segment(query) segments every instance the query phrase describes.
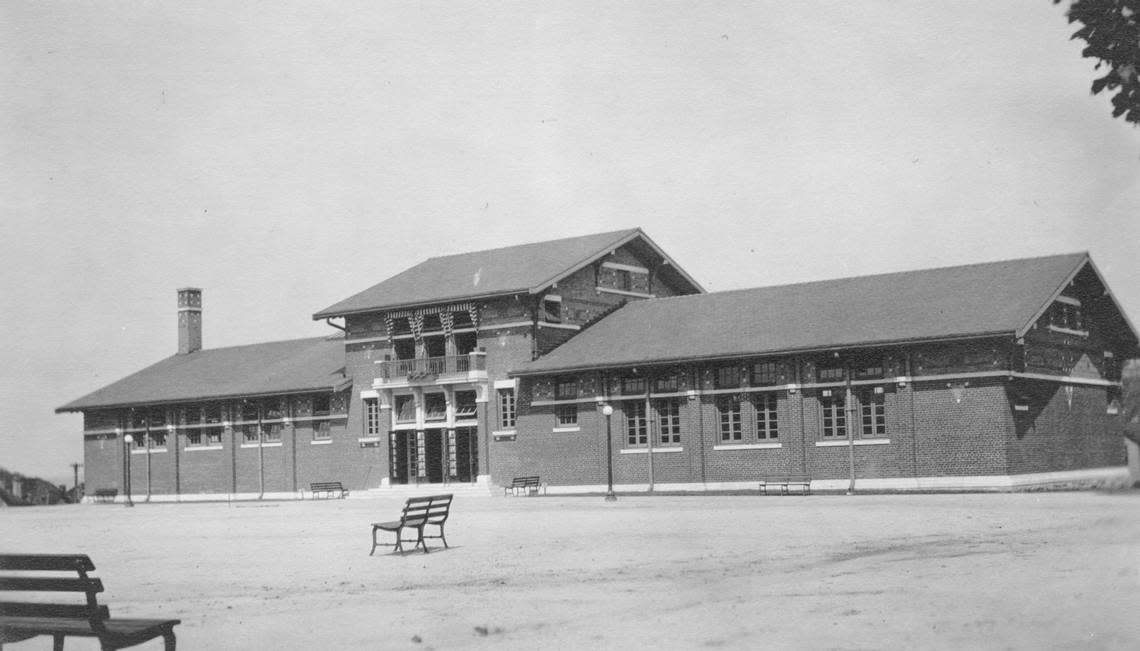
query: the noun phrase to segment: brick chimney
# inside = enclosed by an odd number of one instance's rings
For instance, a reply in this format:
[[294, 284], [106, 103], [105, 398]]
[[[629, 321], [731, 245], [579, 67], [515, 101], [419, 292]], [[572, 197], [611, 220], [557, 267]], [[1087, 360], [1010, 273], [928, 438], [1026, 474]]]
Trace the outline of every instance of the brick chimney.
[[178, 354], [188, 354], [200, 350], [202, 346], [202, 317], [201, 288], [186, 287], [177, 290], [178, 300]]

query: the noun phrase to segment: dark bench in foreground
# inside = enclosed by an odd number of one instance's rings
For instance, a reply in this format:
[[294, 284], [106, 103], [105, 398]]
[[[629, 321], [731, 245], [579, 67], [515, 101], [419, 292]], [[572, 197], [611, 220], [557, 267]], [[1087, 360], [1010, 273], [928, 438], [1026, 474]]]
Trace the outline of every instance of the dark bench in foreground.
[[[111, 618], [108, 607], [97, 602], [96, 595], [104, 590], [101, 579], [89, 577], [87, 573], [96, 569], [87, 555], [54, 555], [4, 554], [0, 557], [0, 592], [11, 591], [22, 593], [77, 593], [71, 603], [20, 602], [0, 601], [0, 645], [51, 634], [55, 651], [63, 650], [65, 636], [98, 637], [101, 648], [106, 651], [133, 646], [161, 636], [167, 651], [174, 651], [176, 642], [173, 628], [181, 622], [176, 619]], [[78, 594], [84, 595], [84, 601], [79, 601]]]
[[344, 488], [341, 482], [338, 481], [334, 482], [314, 482], [310, 484], [310, 489], [313, 499], [317, 499], [318, 495], [322, 495], [326, 498], [345, 498], [348, 494], [348, 490]]
[[810, 494], [811, 486], [811, 478], [806, 475], [793, 475], [778, 479], [759, 480], [759, 489], [763, 494], [767, 495], [770, 488], [774, 487], [779, 488], [781, 494], [786, 495], [790, 494], [793, 488], [799, 490], [801, 494], [806, 495]]
[[97, 503], [113, 503], [118, 493], [118, 489], [114, 488], [101, 488], [94, 491], [94, 501]]
[[540, 476], [529, 476], [525, 477], [515, 477], [510, 485], [504, 487], [504, 495], [510, 494], [516, 496], [520, 494], [527, 495], [538, 495], [540, 490], [545, 494], [546, 490], [545, 484], [540, 483]]
[[[393, 552], [403, 551], [403, 542], [415, 542], [413, 549], [422, 546], [424, 553], [429, 553], [425, 538], [437, 538], [442, 540], [444, 547], [448, 547], [444, 534], [444, 525], [448, 517], [453, 494], [409, 498], [406, 502], [399, 520], [372, 524], [372, 555], [379, 544], [377, 537], [379, 531], [395, 532], [396, 540]], [[425, 535], [424, 530], [429, 524], [439, 527], [439, 535], [433, 536]], [[405, 538], [401, 532], [406, 529], [416, 530], [416, 538]]]

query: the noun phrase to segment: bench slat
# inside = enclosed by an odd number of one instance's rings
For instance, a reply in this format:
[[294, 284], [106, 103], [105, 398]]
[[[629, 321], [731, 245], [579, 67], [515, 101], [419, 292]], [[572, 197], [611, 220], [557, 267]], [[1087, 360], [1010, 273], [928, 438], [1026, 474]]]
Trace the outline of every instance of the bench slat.
[[96, 567], [87, 555], [61, 554], [38, 554], [36, 555], [0, 555], [0, 570], [54, 571], [92, 571]]
[[62, 592], [103, 592], [103, 587], [100, 579], [92, 578], [57, 578], [35, 577], [0, 577], [0, 590], [22, 591], [29, 592], [41, 591]]
[[0, 602], [0, 616], [13, 617], [87, 618], [94, 616], [105, 619], [110, 617], [108, 606], [97, 606], [93, 611], [91, 607], [85, 604], [65, 604], [26, 602]]
[[[56, 634], [95, 637], [99, 635], [93, 630], [89, 621], [81, 618], [17, 617], [1, 616], [0, 627], [17, 631], [38, 631], [38, 634]], [[105, 630], [114, 636], [137, 636], [149, 633], [157, 633], [163, 629], [180, 624], [182, 620], [136, 619], [109, 619], [104, 622]]]

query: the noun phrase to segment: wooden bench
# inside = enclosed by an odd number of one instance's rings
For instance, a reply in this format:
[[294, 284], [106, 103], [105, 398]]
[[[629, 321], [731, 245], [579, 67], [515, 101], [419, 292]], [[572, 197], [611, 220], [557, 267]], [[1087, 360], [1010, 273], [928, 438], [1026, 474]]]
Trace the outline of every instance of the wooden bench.
[[317, 499], [319, 495], [324, 495], [324, 498], [345, 498], [348, 494], [348, 490], [344, 488], [341, 482], [338, 481], [334, 482], [314, 482], [310, 484], [310, 489], [313, 499]]
[[515, 477], [510, 485], [504, 487], [504, 495], [538, 495], [540, 490], [545, 494], [546, 490], [546, 486], [540, 482], [540, 476], [529, 476], [525, 477]]
[[94, 501], [97, 503], [113, 503], [118, 493], [118, 489], [114, 488], [101, 488], [94, 491]]
[[[106, 651], [133, 646], [161, 636], [167, 651], [175, 650], [174, 627], [181, 622], [176, 619], [111, 618], [108, 607], [97, 602], [96, 595], [104, 590], [101, 580], [87, 575], [96, 568], [87, 555], [2, 554], [0, 558], [0, 591], [13, 591], [21, 593], [76, 593], [71, 603], [22, 602], [0, 601], [0, 645], [51, 634], [55, 651], [62, 651], [65, 636], [98, 637], [101, 648]], [[78, 594], [85, 595], [85, 600], [81, 602]]]
[[811, 478], [806, 475], [797, 475], [793, 474], [780, 479], [759, 480], [759, 490], [767, 496], [769, 487], [778, 487], [780, 490], [780, 494], [787, 495], [791, 494], [791, 488], [799, 489], [800, 493], [804, 495], [810, 494], [811, 484]]
[[[433, 538], [441, 539], [445, 548], [449, 547], [444, 535], [444, 525], [449, 515], [450, 507], [453, 498], [452, 494], [408, 498], [399, 520], [372, 524], [372, 555], [379, 544], [377, 537], [380, 530], [396, 533], [396, 540], [393, 552], [403, 552], [403, 542], [415, 542], [413, 549], [422, 546], [424, 553], [428, 553], [428, 548], [424, 539]], [[438, 526], [439, 535], [431, 536], [425, 535], [424, 530], [427, 525]], [[405, 529], [415, 529], [417, 538], [405, 538], [401, 532]]]

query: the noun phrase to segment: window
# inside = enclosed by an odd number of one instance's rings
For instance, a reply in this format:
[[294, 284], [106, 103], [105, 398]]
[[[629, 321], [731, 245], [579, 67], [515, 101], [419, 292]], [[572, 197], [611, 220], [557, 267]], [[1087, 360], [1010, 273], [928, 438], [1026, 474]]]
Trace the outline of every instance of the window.
[[331, 425], [329, 421], [313, 422], [313, 440], [331, 440]]
[[726, 388], [736, 388], [741, 386], [741, 369], [736, 366], [718, 368], [716, 374], [716, 387], [721, 389]]
[[498, 390], [499, 418], [499, 425], [500, 429], [507, 430], [514, 429], [516, 425], [516, 405], [515, 390], [512, 388]]
[[846, 438], [846, 428], [845, 399], [840, 396], [822, 396], [820, 402], [822, 413], [822, 437], [827, 438]]
[[853, 371], [855, 379], [876, 379], [884, 377], [884, 367], [882, 359], [866, 359], [855, 365]]
[[657, 400], [656, 405], [658, 421], [658, 432], [660, 445], [676, 445], [681, 443], [680, 406], [680, 400], [676, 399]]
[[187, 446], [198, 446], [202, 445], [202, 433], [199, 431], [195, 431], [187, 433]]
[[202, 408], [198, 406], [192, 406], [184, 409], [184, 413], [185, 423], [188, 425], [195, 425], [202, 422]]
[[313, 397], [312, 402], [312, 415], [316, 417], [327, 416], [331, 414], [330, 395], [326, 394], [318, 394]]
[[753, 364], [751, 382], [752, 386], [770, 386], [778, 384], [780, 379], [779, 366], [774, 362], [761, 362]]
[[839, 382], [844, 381], [846, 377], [844, 368], [841, 366], [826, 367], [821, 365], [817, 370], [817, 381], [822, 382]]
[[777, 396], [773, 393], [754, 395], [754, 404], [756, 419], [756, 439], [774, 439], [778, 438]]
[[378, 400], [375, 398], [368, 398], [363, 401], [365, 412], [365, 431], [367, 436], [376, 436], [380, 434], [379, 412], [380, 413]]
[[861, 436], [866, 437], [881, 437], [886, 435], [885, 400], [885, 395], [881, 386], [871, 390], [861, 391], [859, 397], [861, 413]]
[[1052, 306], [1049, 312], [1049, 326], [1066, 330], [1083, 332], [1087, 331], [1087, 325], [1083, 316], [1080, 300], [1065, 296], [1059, 296]]
[[627, 377], [621, 379], [621, 391], [622, 395], [641, 395], [647, 393], [647, 383], [645, 378], [637, 377]]
[[555, 399], [574, 399], [578, 397], [578, 385], [576, 379], [571, 378], [569, 379], [560, 379], [556, 382]]
[[206, 430], [207, 444], [220, 446], [222, 443], [222, 438], [223, 432], [221, 428], [210, 428]]
[[242, 401], [239, 413], [239, 420], [245, 422], [256, 422], [259, 417], [258, 403]]
[[476, 395], [474, 391], [457, 391], [455, 394], [455, 415], [457, 419], [467, 419], [474, 418], [477, 412], [476, 399]]
[[280, 442], [282, 439], [282, 424], [274, 424], [264, 425], [264, 440], [268, 442]]
[[654, 392], [659, 393], [673, 393], [679, 391], [679, 377], [675, 374], [655, 378], [653, 388]]
[[255, 444], [259, 443], [260, 439], [258, 427], [255, 423], [252, 425], [245, 425], [239, 426], [243, 436], [243, 443], [248, 444]]
[[550, 323], [562, 323], [562, 302], [560, 297], [549, 296], [544, 298], [542, 305], [543, 320]]
[[614, 279], [614, 287], [619, 290], [626, 291], [632, 291], [633, 287], [632, 276], [632, 272], [625, 269], [613, 269]]
[[443, 393], [431, 393], [429, 394], [424, 394], [425, 412], [425, 420], [432, 421], [446, 420], [446, 400]]
[[738, 441], [742, 440], [742, 424], [740, 402], [736, 396], [724, 397], [716, 400], [720, 418], [720, 440], [723, 442]]
[[203, 419], [206, 424], [222, 424], [222, 412], [220, 404], [208, 404], [203, 409]]
[[140, 432], [133, 436], [134, 440], [134, 447], [140, 449], [145, 449], [147, 445], [147, 438], [144, 432]]
[[150, 448], [165, 448], [166, 446], [167, 435], [165, 431], [151, 431], [150, 434], [151, 443]]
[[413, 395], [397, 395], [395, 398], [396, 423], [414, 423], [416, 420], [416, 409]]
[[648, 439], [645, 403], [640, 401], [624, 402], [623, 408], [626, 419], [627, 446], [644, 446], [648, 444]]
[[264, 420], [279, 420], [285, 418], [284, 401], [279, 398], [272, 398], [264, 401], [262, 407], [262, 416]]
[[556, 426], [561, 427], [573, 427], [578, 425], [578, 412], [577, 405], [560, 405], [555, 407], [555, 418]]

